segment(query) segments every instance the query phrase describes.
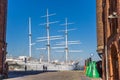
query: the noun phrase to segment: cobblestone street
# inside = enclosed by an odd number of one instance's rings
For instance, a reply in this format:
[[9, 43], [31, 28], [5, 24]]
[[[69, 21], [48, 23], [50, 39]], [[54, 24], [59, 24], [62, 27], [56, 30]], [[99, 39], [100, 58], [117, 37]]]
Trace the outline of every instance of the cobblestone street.
[[100, 79], [91, 79], [85, 76], [83, 72], [81, 71], [60, 71], [58, 72], [46, 72], [33, 75], [24, 75], [26, 76], [22, 75], [24, 76], [14, 77], [16, 78], [12, 77], [14, 78], [4, 79], [7, 80], [102, 80]]

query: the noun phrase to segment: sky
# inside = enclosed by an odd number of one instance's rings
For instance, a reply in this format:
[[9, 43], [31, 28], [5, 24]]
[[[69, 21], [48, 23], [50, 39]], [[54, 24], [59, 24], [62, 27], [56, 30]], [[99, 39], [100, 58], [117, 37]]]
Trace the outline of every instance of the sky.
[[[48, 9], [50, 14], [56, 13], [55, 14], [57, 15], [51, 16], [49, 17], [50, 21], [51, 22], [58, 21], [58, 23], [52, 24], [50, 26], [50, 36], [53, 36], [60, 35], [64, 36], [64, 32], [60, 32], [60, 30], [65, 30], [65, 27], [60, 25], [65, 23], [65, 18], [67, 18], [69, 23], [75, 23], [73, 24], [68, 26], [68, 29], [77, 29], [69, 32], [68, 33], [68, 40], [71, 41], [80, 41], [80, 44], [76, 45], [69, 45], [69, 49], [74, 50], [82, 50], [82, 52], [76, 53], [69, 53], [69, 59], [72, 60], [84, 60], [90, 57], [91, 54], [94, 54], [93, 59], [94, 60], [99, 60], [99, 58], [96, 51], [97, 47], [96, 28], [96, 0], [8, 0], [8, 4], [7, 21], [7, 43], [8, 43], [7, 47], [8, 55], [17, 56], [28, 56], [29, 52], [28, 32], [28, 18], [31, 17], [32, 23], [32, 42], [37, 44], [32, 46], [32, 56], [38, 58], [42, 55], [47, 56], [47, 54], [45, 50], [36, 50], [36, 48], [41, 48], [46, 47], [46, 42], [36, 42], [38, 36], [39, 37], [45, 37], [46, 35], [46, 27], [42, 25], [38, 25], [45, 23], [46, 19], [41, 17], [42, 16], [46, 15], [46, 10]], [[51, 59], [65, 59], [65, 53], [59, 53], [54, 50], [52, 50], [51, 55]], [[60, 42], [65, 40], [63, 38], [62, 40], [57, 40], [51, 41], [50, 40], [51, 46], [55, 46], [55, 44]]]

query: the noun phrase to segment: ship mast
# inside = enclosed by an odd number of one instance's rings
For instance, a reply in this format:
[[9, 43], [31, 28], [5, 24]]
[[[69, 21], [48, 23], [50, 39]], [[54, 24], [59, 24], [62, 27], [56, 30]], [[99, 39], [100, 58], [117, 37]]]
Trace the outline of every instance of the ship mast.
[[72, 23], [68, 23], [68, 21], [66, 17], [65, 19], [65, 24], [63, 24], [65, 27], [65, 47], [66, 59], [66, 63], [68, 60], [68, 51], [69, 53], [68, 48], [68, 25], [70, 24], [74, 24]]
[[65, 20], [65, 28], [66, 26], [65, 33], [65, 47], [66, 59], [66, 63], [68, 60], [68, 33], [67, 29], [68, 25], [67, 18]]
[[[41, 16], [44, 17], [46, 17], [46, 21], [45, 26], [46, 24], [47, 37], [47, 48], [48, 60], [48, 64], [50, 61], [50, 51], [51, 53], [50, 48], [50, 29], [49, 31], [50, 27], [50, 24], [56, 23], [56, 21], [54, 22], [50, 22], [49, 20], [49, 16], [52, 16], [56, 14], [49, 14], [48, 10], [48, 8], [45, 16]], [[44, 24], [43, 23], [43, 25], [44, 25]]]
[[[65, 27], [65, 30], [62, 30], [59, 32], [63, 31], [65, 34], [65, 41], [62, 42], [55, 45], [61, 46], [64, 45], [65, 47], [64, 46], [65, 52], [65, 58], [66, 64], [68, 61], [68, 56], [69, 52], [78, 52], [76, 53], [81, 52], [83, 51], [79, 50], [70, 50], [68, 49], [68, 45], [75, 44], [80, 44], [80, 42], [78, 41], [68, 41], [68, 31], [77, 30], [75, 29], [68, 29], [68, 25], [72, 24], [74, 23], [68, 23], [68, 19], [66, 17], [65, 19], [65, 23], [60, 25], [66, 26]], [[55, 51], [58, 52], [64, 52], [64, 51], [58, 50], [60, 51]], [[64, 47], [60, 47], [58, 48], [62, 48]]]
[[31, 54], [32, 50], [31, 49], [32, 45], [31, 41], [32, 43], [32, 39], [31, 26], [31, 18], [29, 16], [29, 57], [31, 57]]
[[50, 24], [49, 21], [49, 15], [48, 10], [47, 8], [47, 13], [46, 17], [47, 23], [46, 23], [47, 35], [47, 44], [48, 56], [48, 62], [50, 62], [50, 37], [49, 24]]

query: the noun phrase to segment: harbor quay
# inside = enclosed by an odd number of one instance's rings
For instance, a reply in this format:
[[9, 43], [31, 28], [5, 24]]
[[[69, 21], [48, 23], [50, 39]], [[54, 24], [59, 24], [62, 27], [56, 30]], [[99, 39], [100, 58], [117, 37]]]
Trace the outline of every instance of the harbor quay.
[[86, 77], [84, 71], [48, 71], [50, 72], [46, 71], [45, 72], [41, 71], [11, 71], [10, 73], [9, 71], [8, 78], [9, 79], [3, 79], [6, 80], [103, 80], [99, 78], [95, 78], [97, 79], [93, 78]]

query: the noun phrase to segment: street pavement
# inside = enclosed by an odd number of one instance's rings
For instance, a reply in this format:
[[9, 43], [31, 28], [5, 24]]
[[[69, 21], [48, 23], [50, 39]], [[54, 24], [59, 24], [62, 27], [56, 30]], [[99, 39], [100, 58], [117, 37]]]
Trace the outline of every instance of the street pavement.
[[38, 71], [12, 71], [14, 72], [9, 72], [9, 78], [7, 79], [3, 79], [6, 80], [102, 80], [100, 79], [91, 79], [85, 76], [83, 71], [52, 71], [48, 72]]

